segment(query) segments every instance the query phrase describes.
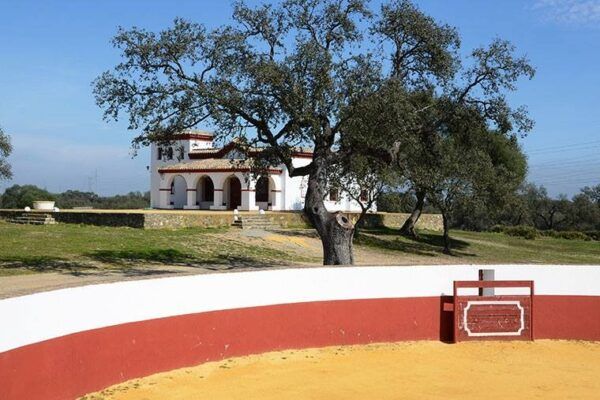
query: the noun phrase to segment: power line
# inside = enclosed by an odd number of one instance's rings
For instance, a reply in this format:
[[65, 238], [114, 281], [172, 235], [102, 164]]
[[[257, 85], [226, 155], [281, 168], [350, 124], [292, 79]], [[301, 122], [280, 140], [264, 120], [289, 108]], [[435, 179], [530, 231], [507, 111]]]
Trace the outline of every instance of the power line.
[[538, 151], [531, 151], [527, 152], [528, 154], [539, 155], [558, 153], [566, 152], [579, 151], [600, 148], [600, 145], [586, 145], [584, 146], [580, 146], [576, 148], [568, 147], [560, 148], [554, 149], [556, 150]]
[[562, 145], [557, 145], [545, 147], [531, 149], [529, 152], [530, 153], [542, 152], [552, 150], [550, 151], [558, 150], [562, 150], [568, 148], [586, 146], [599, 144], [600, 146], [600, 140], [594, 140], [592, 141], [584, 142], [580, 142]]

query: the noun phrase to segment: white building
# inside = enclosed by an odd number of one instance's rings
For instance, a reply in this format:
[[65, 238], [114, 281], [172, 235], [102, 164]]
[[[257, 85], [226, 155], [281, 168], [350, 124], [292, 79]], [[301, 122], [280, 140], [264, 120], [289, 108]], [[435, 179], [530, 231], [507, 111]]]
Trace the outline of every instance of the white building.
[[[151, 207], [161, 209], [245, 210], [303, 210], [307, 177], [290, 177], [284, 164], [268, 169], [268, 175], [256, 179], [250, 172], [249, 165], [233, 143], [219, 148], [213, 147], [213, 134], [203, 131], [190, 131], [177, 136], [177, 140], [169, 146], [151, 145]], [[326, 202], [326, 207], [331, 211], [360, 211], [359, 204], [332, 191]], [[297, 167], [311, 163], [312, 151], [300, 150], [293, 154], [293, 165]]]

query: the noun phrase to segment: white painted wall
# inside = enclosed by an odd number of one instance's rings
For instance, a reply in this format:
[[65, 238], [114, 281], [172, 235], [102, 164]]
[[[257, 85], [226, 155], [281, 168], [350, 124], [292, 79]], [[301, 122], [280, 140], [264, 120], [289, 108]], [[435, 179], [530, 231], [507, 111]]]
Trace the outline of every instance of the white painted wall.
[[[182, 162], [190, 161], [189, 157], [189, 153], [191, 149], [213, 148], [213, 142], [193, 139], [177, 140], [170, 147], [174, 149], [173, 160], [168, 160], [164, 157], [160, 160], [158, 160], [158, 146], [153, 142], [150, 147], [150, 154], [151, 160], [150, 164], [151, 178], [150, 190], [151, 198], [151, 208], [160, 208], [160, 188], [169, 188], [173, 176], [168, 176], [164, 173], [162, 177], [158, 172], [158, 169], [169, 165], [173, 165]], [[178, 159], [178, 148], [183, 146], [184, 154], [184, 159]], [[192, 180], [184, 176], [189, 183]]]
[[[155, 143], [151, 145], [151, 207], [160, 208], [164, 206], [160, 202], [160, 188], [169, 188], [172, 180], [176, 174], [159, 174], [158, 169], [166, 166], [184, 162], [191, 162], [188, 155], [190, 149], [212, 148], [213, 143], [211, 142], [190, 139], [177, 141], [172, 145], [174, 149], [183, 146], [185, 155], [183, 160], [176, 159], [177, 151], [174, 150], [174, 160], [158, 159], [158, 147]], [[281, 190], [280, 203], [275, 209], [280, 210], [302, 210], [304, 206], [304, 197], [306, 190], [306, 177], [289, 177], [287, 169], [283, 164], [279, 166], [283, 171], [281, 175], [273, 175], [277, 189]], [[355, 202], [342, 195], [339, 202], [325, 201], [326, 208], [330, 211], [343, 211], [360, 212], [360, 206]], [[231, 173], [211, 173], [210, 175], [215, 185], [215, 189], [223, 188], [224, 179]], [[189, 188], [195, 188], [196, 183], [201, 174], [197, 173], [178, 173], [186, 179]], [[294, 158], [292, 161], [295, 168], [309, 164], [311, 160], [306, 158]], [[232, 150], [226, 157], [231, 158], [238, 158], [242, 155]], [[267, 202], [258, 206], [263, 209], [267, 209]], [[244, 180], [240, 178], [243, 187], [247, 186]], [[205, 204], [200, 208], [208, 208]], [[182, 208], [177, 206], [174, 208]]]
[[93, 285], [59, 290], [0, 300], [0, 352], [52, 338], [87, 330], [131, 322], [178, 315], [256, 306], [330, 300], [422, 297], [453, 295], [453, 280], [478, 280], [478, 269], [495, 269], [496, 280], [535, 280], [535, 293], [545, 295], [600, 295], [600, 266], [477, 265], [449, 266], [434, 266], [388, 267], [362, 267], [295, 269], [188, 276]]

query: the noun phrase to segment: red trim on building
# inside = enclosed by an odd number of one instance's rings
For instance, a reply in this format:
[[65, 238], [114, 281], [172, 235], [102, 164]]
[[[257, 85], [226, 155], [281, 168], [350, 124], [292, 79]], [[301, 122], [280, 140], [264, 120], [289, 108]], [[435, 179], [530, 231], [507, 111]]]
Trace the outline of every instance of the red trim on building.
[[271, 192], [282, 192], [282, 190], [272, 189]]
[[204, 141], [208, 141], [212, 142], [214, 139], [213, 135], [209, 134], [199, 134], [189, 133], [187, 134], [180, 134], [175, 136], [176, 140], [188, 140], [190, 139]]
[[[72, 399], [123, 381], [165, 371], [232, 357], [278, 350], [412, 340], [452, 340], [453, 314], [447, 306], [453, 301], [451, 296], [436, 297], [398, 298], [331, 301], [288, 304], [217, 311], [164, 318], [124, 324], [72, 334], [0, 353], [0, 379], [3, 400], [53, 400]], [[536, 339], [563, 339], [600, 340], [600, 296], [534, 296], [535, 312], [533, 321]]]
[[191, 191], [195, 191], [198, 189], [192, 189], [189, 188], [185, 190], [189, 192]]
[[[249, 172], [252, 170], [249, 168], [226, 168], [216, 169], [218, 168], [212, 169], [167, 169], [163, 168], [158, 170], [159, 173], [199, 173], [222, 172]], [[267, 173], [278, 175], [282, 173], [282, 171], [278, 169], [270, 169], [266, 171], [269, 172]]]
[[217, 188], [213, 189], [213, 191], [223, 191], [223, 189], [215, 189]]
[[241, 189], [242, 192], [255, 192], [255, 189]]
[[173, 189], [167, 188], [160, 188], [159, 191], [170, 191]]
[[313, 153], [311, 152], [294, 152], [293, 154], [292, 152], [292, 157], [301, 158], [305, 158], [312, 159], [313, 157]]

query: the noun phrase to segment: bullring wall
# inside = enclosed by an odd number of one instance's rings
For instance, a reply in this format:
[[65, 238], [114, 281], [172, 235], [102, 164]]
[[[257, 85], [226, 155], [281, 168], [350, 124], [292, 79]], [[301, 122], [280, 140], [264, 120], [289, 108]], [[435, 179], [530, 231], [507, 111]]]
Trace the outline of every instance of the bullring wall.
[[478, 280], [480, 268], [493, 269], [496, 280], [535, 280], [534, 338], [600, 340], [600, 266], [575, 266], [503, 265], [482, 267], [476, 266], [364, 267], [295, 269], [192, 276], [123, 282], [66, 289], [0, 300], [0, 399], [71, 399], [116, 383], [154, 373], [247, 354], [286, 349], [414, 340], [452, 340], [453, 314], [446, 306], [452, 302], [453, 281], [458, 280]]

